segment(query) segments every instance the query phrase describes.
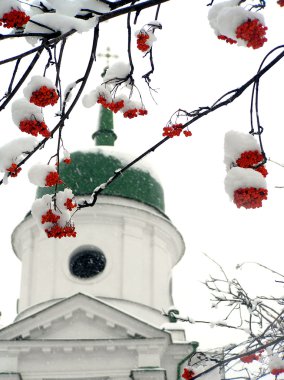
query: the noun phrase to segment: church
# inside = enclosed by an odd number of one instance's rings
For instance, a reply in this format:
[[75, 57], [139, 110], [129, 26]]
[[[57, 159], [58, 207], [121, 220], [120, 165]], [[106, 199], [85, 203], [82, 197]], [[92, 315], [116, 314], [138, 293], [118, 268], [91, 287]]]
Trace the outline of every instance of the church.
[[[17, 316], [14, 322], [0, 330], [0, 380], [180, 380], [183, 367], [196, 350], [198, 343], [186, 341], [185, 331], [177, 325], [175, 318], [169, 318], [162, 313], [173, 307], [171, 288], [171, 270], [183, 256], [185, 248], [182, 236], [165, 213], [163, 188], [149, 168], [134, 165], [100, 195], [95, 206], [83, 209], [74, 215], [77, 238], [49, 239], [37, 226], [29, 212], [24, 219], [15, 229], [12, 236], [12, 248], [22, 264], [22, 273], [20, 295], [17, 306]], [[100, 108], [98, 131], [92, 135], [97, 147], [84, 151], [78, 151], [71, 154], [72, 164], [60, 166], [60, 175], [65, 184], [72, 189], [77, 201], [91, 195], [95, 188], [106, 181], [116, 170], [124, 165], [126, 159], [114, 149], [116, 136], [113, 129], [113, 115], [108, 109]], [[38, 188], [37, 198], [49, 192], [50, 188]]]

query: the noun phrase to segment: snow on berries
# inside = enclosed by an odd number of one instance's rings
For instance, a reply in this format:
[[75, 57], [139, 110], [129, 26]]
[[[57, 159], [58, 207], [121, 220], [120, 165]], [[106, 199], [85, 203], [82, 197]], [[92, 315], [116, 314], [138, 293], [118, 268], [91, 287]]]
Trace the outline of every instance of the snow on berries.
[[240, 358], [240, 362], [241, 361], [244, 363], [252, 363], [254, 361], [258, 361], [260, 359], [261, 355], [262, 354], [254, 354], [256, 353], [248, 355], [247, 355]]
[[[88, 94], [84, 95], [82, 102], [85, 107], [89, 108], [93, 106], [97, 103], [114, 113], [121, 112], [125, 118], [132, 119], [140, 116], [144, 116], [149, 113], [141, 101], [137, 101], [133, 100], [133, 95], [134, 81], [130, 74], [131, 70], [130, 65], [118, 61], [117, 63], [108, 68], [104, 76], [104, 83], [93, 90]], [[122, 84], [124, 85], [123, 89], [125, 93], [119, 93], [118, 90]], [[125, 94], [129, 92], [128, 96]]]
[[32, 166], [29, 171], [28, 174], [29, 181], [33, 184], [40, 187], [51, 187], [60, 184], [64, 183], [63, 182], [60, 178], [55, 166], [51, 165], [43, 164], [38, 164]]
[[208, 15], [210, 26], [213, 28], [219, 40], [223, 40], [230, 44], [237, 44], [241, 46], [251, 47], [255, 49], [262, 47], [267, 40], [266, 35], [267, 28], [265, 24], [263, 16], [258, 12], [253, 12], [241, 7], [238, 0], [232, 0], [214, 4], [211, 8]]
[[226, 134], [224, 147], [225, 151], [225, 157], [224, 161], [226, 165], [227, 173], [225, 180], [225, 189], [231, 199], [235, 203], [238, 208], [243, 207], [248, 209], [262, 207], [262, 201], [267, 199], [268, 192], [266, 188], [267, 187], [265, 179], [267, 171], [264, 165], [263, 166], [264, 156], [260, 150], [259, 144], [252, 135], [233, 131], [231, 131]]
[[16, 177], [21, 170], [18, 166], [21, 160], [25, 158], [29, 153], [33, 151], [38, 144], [37, 138], [31, 136], [27, 136], [29, 137], [19, 138], [14, 140], [6, 144], [0, 148], [0, 172], [5, 173], [4, 182], [6, 182], [8, 173], [12, 177]]
[[235, 203], [238, 208], [243, 207], [247, 209], [253, 208], [257, 208], [262, 207], [262, 201], [267, 199], [268, 192], [266, 188], [266, 182], [263, 176], [258, 172], [252, 169], [246, 169], [237, 167], [233, 167], [233, 168], [229, 170], [225, 179], [225, 190], [229, 196], [231, 200]]
[[124, 118], [132, 119], [138, 116], [143, 116], [149, 114], [141, 102], [134, 101], [128, 98], [125, 94], [117, 95], [114, 97], [112, 97], [111, 90], [110, 86], [104, 84], [99, 86], [94, 90], [87, 94], [83, 97], [83, 105], [87, 108], [91, 107], [97, 103], [102, 105], [105, 108], [115, 113], [119, 111], [123, 113]]
[[32, 76], [31, 80], [27, 86], [23, 91], [25, 96], [29, 101], [31, 103], [35, 104], [36, 106], [43, 107], [50, 105], [55, 105], [59, 98], [57, 91], [51, 80], [45, 77], [41, 76]]
[[[73, 204], [72, 201], [74, 197], [71, 189], [66, 189], [63, 191], [59, 191], [56, 195], [52, 196], [48, 194], [44, 195], [41, 199], [36, 199], [33, 204], [31, 210], [33, 218], [34, 218], [41, 230], [44, 230], [48, 238], [76, 237], [75, 227], [71, 219], [71, 211], [76, 205], [75, 203]], [[73, 206], [72, 208], [64, 206], [64, 204], [69, 204], [71, 200]]]
[[59, 191], [57, 194], [56, 199], [56, 203], [60, 210], [67, 210], [72, 211], [75, 207], [76, 209], [77, 205], [74, 199], [74, 196], [71, 189], [65, 188], [64, 191]]
[[227, 170], [234, 166], [245, 168], [251, 168], [261, 173], [265, 178], [268, 173], [263, 163], [264, 157], [261, 151], [259, 144], [255, 138], [251, 134], [247, 134], [235, 131], [228, 131], [225, 136], [224, 148], [225, 156], [224, 161], [226, 165]]
[[19, 128], [23, 132], [36, 136], [39, 134], [47, 138], [51, 137], [50, 136], [50, 132], [47, 126], [44, 121], [42, 113], [40, 108], [32, 104], [23, 98], [15, 101], [12, 105], [12, 118], [14, 122]]
[[155, 20], [155, 21], [150, 22], [144, 26], [144, 27], [137, 31], [136, 31], [135, 35], [137, 40], [137, 49], [145, 53], [151, 50], [153, 44], [156, 40], [156, 38], [154, 34], [156, 28], [157, 29], [162, 29], [162, 27], [161, 23]]
[[282, 373], [284, 373], [284, 361], [279, 357], [275, 355], [270, 355], [269, 357], [269, 361], [268, 365], [272, 375], [276, 376]]
[[[259, 350], [258, 352], [246, 355], [241, 357], [240, 360], [241, 362], [246, 364], [243, 368], [247, 368], [247, 363], [248, 364], [254, 363], [255, 361], [259, 361], [266, 366], [268, 370], [267, 373], [269, 377], [269, 372], [277, 378], [278, 374], [284, 373], [284, 363], [283, 359], [276, 354], [273, 354], [271, 349], [267, 348], [266, 350], [263, 349]], [[266, 351], [266, 357], [262, 357], [263, 352], [264, 352]]]
[[0, 7], [0, 26], [2, 26], [5, 28], [21, 28], [25, 26], [29, 20], [30, 18], [23, 10], [20, 5], [20, 3], [16, 0], [6, 0], [1, 2]]
[[82, 102], [84, 106], [84, 107], [89, 108], [95, 105], [97, 102], [103, 105], [106, 105], [112, 102], [112, 100], [111, 89], [109, 85], [104, 84], [99, 86], [98, 86], [88, 94], [85, 94], [83, 97]]
[[63, 149], [63, 161], [64, 163], [69, 165], [70, 163], [71, 165], [72, 159], [71, 161], [70, 153], [65, 149]]
[[108, 67], [104, 76], [104, 83], [108, 85], [113, 84], [111, 85], [115, 85], [121, 82], [125, 82], [127, 85], [131, 69], [130, 64], [128, 63], [123, 62], [119, 61]]
[[134, 118], [138, 116], [143, 116], [148, 114], [148, 111], [146, 110], [141, 102], [136, 102], [129, 99], [126, 99], [124, 103], [124, 106], [121, 111], [123, 112], [123, 114], [124, 118], [128, 118], [130, 119]]

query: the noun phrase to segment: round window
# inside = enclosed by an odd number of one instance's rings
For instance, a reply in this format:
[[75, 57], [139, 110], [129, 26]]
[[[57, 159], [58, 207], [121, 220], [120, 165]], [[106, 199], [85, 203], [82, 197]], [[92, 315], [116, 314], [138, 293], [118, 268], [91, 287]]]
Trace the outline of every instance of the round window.
[[82, 246], [76, 249], [72, 255], [70, 260], [69, 267], [71, 273], [75, 276], [83, 279], [87, 279], [93, 277], [97, 275], [103, 271], [106, 265], [106, 260], [105, 256], [102, 251], [98, 248], [94, 246], [88, 246]]

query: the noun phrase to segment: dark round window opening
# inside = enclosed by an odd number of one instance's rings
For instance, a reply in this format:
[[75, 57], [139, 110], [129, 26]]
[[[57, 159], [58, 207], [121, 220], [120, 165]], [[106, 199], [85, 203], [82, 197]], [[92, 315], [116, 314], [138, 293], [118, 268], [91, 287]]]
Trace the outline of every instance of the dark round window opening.
[[106, 264], [106, 260], [105, 256], [102, 251], [98, 248], [93, 246], [83, 246], [77, 249], [76, 249], [70, 260], [69, 267], [71, 273], [75, 276], [84, 279], [92, 278], [102, 272], [105, 268]]

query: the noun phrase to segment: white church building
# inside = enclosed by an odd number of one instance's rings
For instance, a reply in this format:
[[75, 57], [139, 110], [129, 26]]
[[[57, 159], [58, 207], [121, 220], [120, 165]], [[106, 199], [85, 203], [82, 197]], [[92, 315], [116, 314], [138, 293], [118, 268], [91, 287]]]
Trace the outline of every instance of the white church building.
[[[138, 166], [129, 170], [102, 193], [94, 207], [85, 208], [75, 214], [77, 238], [49, 239], [37, 226], [30, 213], [25, 218], [15, 229], [12, 236], [13, 250], [22, 263], [21, 289], [17, 309], [17, 316], [14, 322], [0, 330], [0, 380], [179, 380], [181, 371], [187, 362], [187, 358], [195, 352], [198, 343], [186, 341], [184, 330], [180, 329], [174, 321], [163, 315], [173, 304], [171, 292], [171, 271], [184, 254], [184, 243], [181, 235], [164, 212], [163, 188], [150, 172]], [[99, 129], [93, 136], [97, 145], [95, 149], [71, 153], [72, 164], [62, 166], [60, 174], [65, 186], [70, 187], [77, 198], [90, 195], [95, 187], [103, 183], [119, 168], [123, 166], [123, 160], [115, 151], [113, 146], [116, 136], [113, 130], [112, 112], [102, 108], [100, 112]], [[49, 188], [40, 188], [37, 193], [38, 197], [53, 190]]]

